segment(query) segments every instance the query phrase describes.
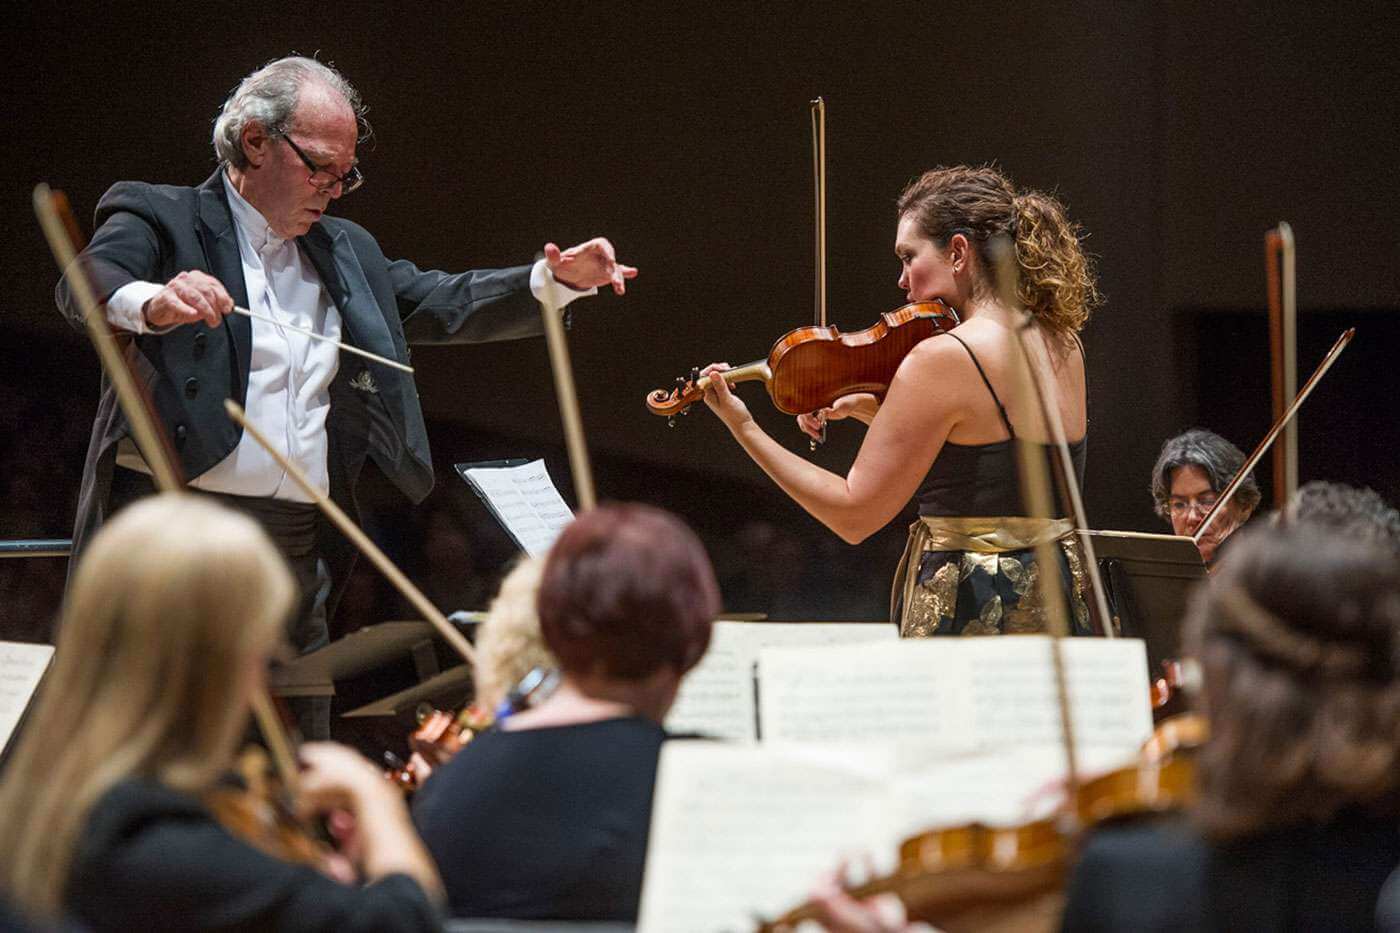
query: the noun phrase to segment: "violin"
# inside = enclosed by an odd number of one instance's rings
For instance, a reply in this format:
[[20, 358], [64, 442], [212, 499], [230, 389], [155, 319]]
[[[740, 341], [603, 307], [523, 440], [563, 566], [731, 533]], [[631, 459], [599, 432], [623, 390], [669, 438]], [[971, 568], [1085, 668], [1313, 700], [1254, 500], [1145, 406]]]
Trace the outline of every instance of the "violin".
[[558, 686], [560, 676], [557, 669], [546, 667], [534, 667], [510, 691], [494, 713], [472, 703], [456, 714], [436, 709], [423, 703], [416, 712], [419, 727], [409, 736], [409, 746], [415, 754], [407, 765], [391, 752], [384, 752], [384, 759], [389, 768], [385, 776], [408, 794], [414, 793], [428, 775], [423, 771], [445, 764], [478, 734], [495, 726], [516, 712], [533, 707], [549, 697]]
[[776, 408], [784, 413], [796, 415], [827, 407], [846, 394], [868, 392], [883, 398], [903, 358], [922, 340], [951, 330], [961, 322], [956, 312], [940, 299], [908, 304], [881, 315], [881, 319], [867, 329], [843, 335], [835, 326], [806, 326], [794, 329], [778, 339], [765, 359], [701, 377], [696, 367], [671, 390], [657, 389], [649, 394], [645, 403], [651, 412], [668, 418], [670, 424], [703, 396], [715, 374], [731, 385], [747, 381], [763, 381]]
[[1150, 701], [1154, 714], [1163, 708], [1179, 693], [1183, 691], [1190, 692], [1198, 689], [1200, 678], [1199, 668], [1192, 659], [1170, 658], [1161, 660], [1162, 676], [1153, 681], [1150, 688]]
[[216, 785], [202, 794], [202, 801], [217, 822], [232, 834], [268, 855], [283, 861], [322, 868], [327, 866], [334, 850], [296, 815], [287, 789], [277, 778], [267, 753], [261, 747], [251, 746], [240, 754], [233, 776], [239, 781]]
[[[1142, 747], [1138, 762], [1082, 782], [1074, 791], [1066, 811], [1073, 830], [1066, 828], [1066, 814], [1005, 827], [976, 823], [930, 830], [906, 839], [900, 846], [898, 866], [888, 875], [845, 889], [856, 900], [892, 892], [900, 898], [912, 919], [920, 919], [947, 930], [972, 929], [987, 921], [988, 904], [1011, 909], [1055, 893], [1062, 887], [1074, 859], [1078, 832], [1116, 820], [1183, 810], [1195, 800], [1195, 752], [1207, 738], [1206, 720], [1195, 714], [1184, 714], [1162, 721]], [[774, 920], [759, 923], [759, 933], [786, 931], [818, 916], [812, 904], [803, 904]]]
[[391, 752], [384, 752], [384, 759], [389, 768], [385, 776], [407, 794], [414, 793], [426, 778], [423, 765], [433, 768], [444, 764], [454, 756], [479, 733], [489, 728], [494, 720], [492, 715], [473, 704], [466, 707], [456, 714], [423, 704], [416, 711], [418, 726], [409, 737], [409, 745], [414, 756], [406, 765]]

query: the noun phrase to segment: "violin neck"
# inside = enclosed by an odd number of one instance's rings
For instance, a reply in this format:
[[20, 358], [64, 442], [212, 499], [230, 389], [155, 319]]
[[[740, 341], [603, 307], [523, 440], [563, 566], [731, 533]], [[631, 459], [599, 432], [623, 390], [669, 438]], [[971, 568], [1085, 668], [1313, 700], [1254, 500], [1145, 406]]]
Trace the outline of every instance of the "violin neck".
[[[858, 885], [844, 887], [845, 893], [852, 898], [860, 900], [881, 894], [892, 893], [900, 895], [903, 889], [905, 878], [897, 874], [878, 877]], [[759, 925], [760, 933], [778, 930], [788, 930], [805, 921], [817, 920], [820, 916], [812, 902], [807, 902], [774, 920]]]
[[[762, 359], [733, 368], [722, 373], [725, 381], [731, 385], [738, 383], [750, 381], [761, 381], [768, 384], [773, 375], [766, 359]], [[698, 383], [700, 388], [707, 388], [711, 377], [707, 376]]]

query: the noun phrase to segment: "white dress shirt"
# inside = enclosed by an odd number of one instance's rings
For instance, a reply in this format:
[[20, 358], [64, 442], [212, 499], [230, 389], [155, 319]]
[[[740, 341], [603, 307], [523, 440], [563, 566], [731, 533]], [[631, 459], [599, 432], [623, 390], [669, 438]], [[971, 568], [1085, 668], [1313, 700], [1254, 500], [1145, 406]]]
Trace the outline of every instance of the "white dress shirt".
[[[330, 408], [329, 388], [339, 366], [339, 352], [335, 346], [255, 318], [250, 320], [252, 350], [245, 410], [250, 421], [323, 492], [329, 491], [326, 421]], [[282, 239], [272, 232], [262, 214], [238, 193], [225, 173], [222, 178], [233, 217], [250, 311], [339, 340], [342, 319], [314, 268], [295, 240]], [[194, 487], [220, 493], [304, 502], [312, 501], [247, 432], [228, 456], [189, 484]], [[113, 326], [136, 333], [148, 333], [142, 306], [165, 286], [136, 280], [117, 290], [107, 301], [107, 317]], [[538, 300], [555, 282], [543, 259], [531, 269], [530, 288]], [[123, 444], [118, 453], [118, 465], [149, 472], [132, 444]], [[561, 307], [580, 297], [596, 294], [596, 288], [580, 292], [558, 283], [555, 300]]]

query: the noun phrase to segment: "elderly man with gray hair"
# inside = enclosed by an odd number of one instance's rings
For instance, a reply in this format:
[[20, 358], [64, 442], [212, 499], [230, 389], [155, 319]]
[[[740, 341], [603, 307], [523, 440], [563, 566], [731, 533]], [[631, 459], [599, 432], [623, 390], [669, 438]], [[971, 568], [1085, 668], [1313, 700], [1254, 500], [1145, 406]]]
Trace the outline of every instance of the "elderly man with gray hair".
[[[1193, 428], [1166, 441], [1153, 468], [1151, 482], [1155, 511], [1170, 523], [1175, 534], [1189, 537], [1194, 534], [1221, 494], [1244, 464], [1245, 455], [1229, 441], [1207, 429]], [[1215, 519], [1197, 544], [1203, 559], [1208, 565], [1213, 562], [1223, 541], [1250, 517], [1260, 501], [1260, 491], [1252, 473], [1246, 477], [1225, 508], [1225, 512]]]
[[[363, 184], [355, 148], [366, 128], [360, 96], [336, 69], [308, 58], [288, 56], [245, 77], [223, 106], [212, 135], [219, 168], [199, 187], [118, 182], [98, 202], [94, 238], [79, 259], [113, 327], [134, 336], [129, 358], [148, 390], [190, 486], [252, 514], [270, 531], [297, 574], [305, 596], [290, 639], [304, 653], [327, 642], [327, 620], [355, 558], [352, 546], [323, 525], [312, 502], [261, 447], [223, 413], [226, 396], [242, 404], [252, 422], [322, 489], [353, 514], [355, 485], [368, 457], [413, 501], [422, 501], [434, 484], [427, 435], [413, 377], [397, 369], [340, 352], [333, 343], [315, 341], [279, 324], [291, 324], [401, 363], [408, 361], [407, 343], [480, 342], [534, 336], [543, 331], [535, 299], [552, 290], [561, 306], [606, 284], [620, 295], [637, 270], [617, 262], [611, 243], [600, 237], [566, 250], [546, 243], [543, 260], [511, 268], [450, 274], [387, 258], [364, 228], [327, 213], [333, 202]], [[85, 464], [73, 544], [79, 550], [106, 514], [151, 490], [149, 471], [129, 438], [129, 428], [109, 386], [103, 393]], [[298, 709], [304, 732], [320, 738], [328, 732], [328, 703]], [[80, 312], [65, 277], [56, 290], [59, 309], [81, 329]], [[230, 313], [236, 305], [262, 317]]]

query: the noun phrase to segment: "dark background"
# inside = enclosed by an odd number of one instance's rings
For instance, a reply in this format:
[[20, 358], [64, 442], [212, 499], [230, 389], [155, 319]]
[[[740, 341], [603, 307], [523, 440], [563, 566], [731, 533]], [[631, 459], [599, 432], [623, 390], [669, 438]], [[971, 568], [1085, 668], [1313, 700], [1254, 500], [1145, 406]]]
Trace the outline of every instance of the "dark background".
[[[219, 105], [243, 74], [287, 52], [314, 53], [343, 70], [368, 101], [375, 136], [360, 150], [367, 184], [335, 208], [374, 231], [387, 253], [449, 270], [524, 263], [550, 238], [564, 246], [603, 233], [641, 273], [625, 297], [580, 301], [571, 346], [601, 497], [645, 500], [676, 510], [700, 529], [719, 567], [729, 607], [789, 617], [878, 618], [904, 532], [900, 524], [850, 549], [774, 489], [704, 410], [671, 429], [643, 409], [643, 396], [699, 363], [757, 359], [782, 332], [811, 321], [813, 264], [808, 99], [824, 94], [829, 112], [829, 292], [832, 324], [855, 331], [902, 302], [893, 250], [893, 201], [907, 181], [932, 165], [997, 161], [1019, 184], [1056, 191], [1086, 232], [1108, 303], [1087, 327], [1091, 431], [1086, 503], [1096, 527], [1162, 531], [1147, 494], [1148, 474], [1162, 439], [1196, 423], [1222, 431], [1248, 452], [1270, 423], [1262, 234], [1281, 219], [1291, 222], [1299, 245], [1300, 382], [1343, 326], [1358, 325], [1358, 339], [1302, 414], [1301, 476], [1366, 484], [1397, 498], [1395, 322], [1400, 263], [1396, 187], [1400, 30], [1384, 6], [1195, 3], [431, 4], [43, 5], [9, 13], [5, 100], [3, 310], [0, 314], [0, 538], [68, 536], [97, 385], [96, 355], [53, 311], [55, 271], [28, 204], [36, 180], [66, 190], [85, 223], [104, 188], [119, 178], [197, 185], [215, 168], [208, 134]], [[543, 455], [567, 499], [573, 496], [543, 341], [417, 350], [413, 358], [440, 473], [439, 491], [417, 511], [380, 480], [367, 487], [366, 524], [446, 608], [483, 605], [514, 550], [449, 468], [452, 461]], [[61, 591], [63, 560], [0, 561], [0, 634], [41, 638]], [[370, 570], [361, 572], [340, 620], [348, 628], [403, 611]], [[816, 461], [843, 471], [859, 442], [859, 430], [838, 424]], [[805, 452], [805, 439], [748, 386], [754, 412], [780, 439]]]

